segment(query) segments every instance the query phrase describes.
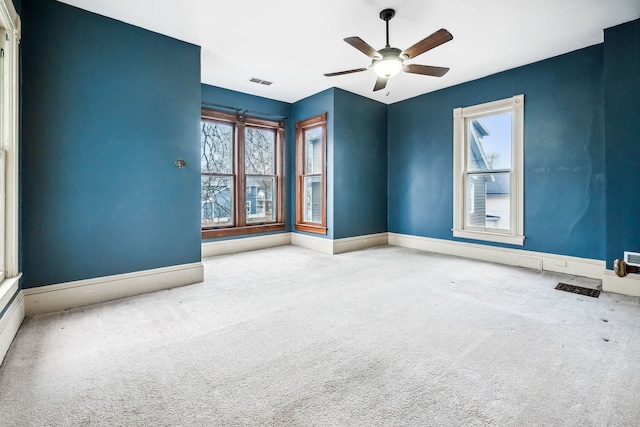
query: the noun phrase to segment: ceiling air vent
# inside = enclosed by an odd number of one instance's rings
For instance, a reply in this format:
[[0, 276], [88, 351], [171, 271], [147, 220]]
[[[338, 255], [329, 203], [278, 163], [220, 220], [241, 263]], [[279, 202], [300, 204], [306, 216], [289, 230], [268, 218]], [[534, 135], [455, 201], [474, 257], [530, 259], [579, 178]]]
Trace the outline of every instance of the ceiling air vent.
[[624, 254], [624, 260], [627, 264], [635, 266], [640, 267], [640, 253], [633, 252], [629, 252], [625, 251]]
[[255, 83], [264, 85], [268, 86], [272, 84], [273, 84], [273, 82], [260, 79], [253, 77], [248, 81]]

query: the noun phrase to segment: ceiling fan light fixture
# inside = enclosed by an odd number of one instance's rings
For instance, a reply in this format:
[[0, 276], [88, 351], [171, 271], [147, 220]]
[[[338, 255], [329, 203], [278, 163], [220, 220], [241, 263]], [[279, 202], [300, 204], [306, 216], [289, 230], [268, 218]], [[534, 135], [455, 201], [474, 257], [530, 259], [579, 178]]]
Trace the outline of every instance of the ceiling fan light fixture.
[[441, 77], [448, 72], [450, 68], [415, 64], [404, 64], [405, 60], [412, 59], [453, 39], [450, 32], [442, 28], [408, 48], [404, 50], [392, 47], [389, 42], [389, 22], [395, 15], [395, 11], [391, 9], [384, 9], [380, 14], [380, 19], [385, 20], [386, 32], [386, 44], [384, 48], [376, 50], [358, 36], [346, 37], [344, 41], [366, 55], [372, 60], [370, 67], [360, 68], [323, 74], [328, 77], [344, 75], [373, 69], [377, 77], [373, 91], [375, 92], [385, 88], [389, 79], [402, 71], [418, 75]]
[[[379, 51], [382, 55], [382, 59], [376, 60], [374, 59], [372, 65], [375, 73], [378, 77], [389, 78], [399, 74], [403, 67], [403, 60], [399, 57], [400, 50], [395, 48], [386, 48]], [[388, 50], [388, 53], [383, 51]]]

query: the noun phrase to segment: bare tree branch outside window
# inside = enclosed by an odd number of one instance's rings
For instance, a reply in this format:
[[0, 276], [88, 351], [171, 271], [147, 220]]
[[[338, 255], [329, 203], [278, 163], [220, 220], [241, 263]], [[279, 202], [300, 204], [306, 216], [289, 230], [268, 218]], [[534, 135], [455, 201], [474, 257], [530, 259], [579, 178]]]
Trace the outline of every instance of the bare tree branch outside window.
[[202, 185], [201, 198], [202, 208], [201, 223], [203, 227], [233, 224], [233, 126], [228, 124], [210, 121], [202, 121], [201, 144], [201, 157]]
[[246, 127], [245, 132], [245, 168], [247, 188], [247, 223], [258, 223], [275, 220], [274, 214], [275, 210], [274, 192], [275, 182], [275, 130]]

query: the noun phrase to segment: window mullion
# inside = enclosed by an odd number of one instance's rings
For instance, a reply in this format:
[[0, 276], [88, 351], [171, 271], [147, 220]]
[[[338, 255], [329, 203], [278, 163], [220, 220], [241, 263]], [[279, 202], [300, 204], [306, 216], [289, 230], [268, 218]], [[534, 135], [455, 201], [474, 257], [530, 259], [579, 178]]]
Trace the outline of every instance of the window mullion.
[[236, 134], [235, 138], [236, 144], [236, 175], [236, 207], [235, 211], [236, 217], [236, 223], [238, 227], [246, 226], [246, 186], [245, 163], [245, 123], [239, 121], [236, 125]]
[[277, 199], [276, 222], [284, 222], [285, 214], [285, 208], [284, 195], [285, 191], [284, 176], [284, 127], [280, 126], [276, 133], [276, 139], [275, 156], [276, 160], [275, 164], [276, 184], [276, 196], [273, 197]]
[[488, 169], [486, 170], [482, 170], [466, 171], [464, 172], [468, 175], [474, 175], [493, 174], [497, 174], [510, 173], [513, 171], [510, 169]]

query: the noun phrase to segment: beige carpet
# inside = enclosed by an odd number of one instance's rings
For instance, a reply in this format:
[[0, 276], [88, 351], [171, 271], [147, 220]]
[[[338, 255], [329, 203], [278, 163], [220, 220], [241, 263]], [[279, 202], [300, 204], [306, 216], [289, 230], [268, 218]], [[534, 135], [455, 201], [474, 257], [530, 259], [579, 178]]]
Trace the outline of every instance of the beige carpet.
[[387, 246], [333, 257], [290, 246], [205, 260], [205, 283], [26, 319], [0, 370], [0, 426], [569, 426], [627, 426], [640, 424], [640, 299], [604, 293], [597, 299], [555, 290], [558, 281], [594, 286], [594, 282], [562, 275], [496, 265]]

